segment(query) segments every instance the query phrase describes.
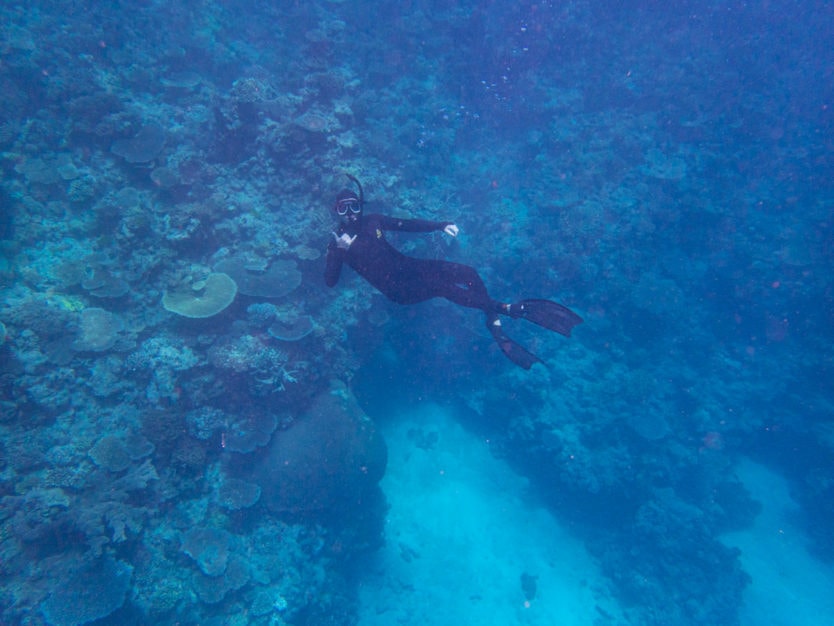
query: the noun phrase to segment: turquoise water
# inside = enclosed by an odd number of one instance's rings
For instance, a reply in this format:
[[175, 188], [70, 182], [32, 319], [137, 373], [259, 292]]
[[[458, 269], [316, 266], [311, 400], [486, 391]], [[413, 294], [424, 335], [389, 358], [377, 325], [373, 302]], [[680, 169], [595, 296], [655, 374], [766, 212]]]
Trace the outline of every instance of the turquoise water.
[[[829, 2], [691, 3], [413, 2], [322, 1], [311, 3], [36, 2], [3, 4], [0, 26], [0, 622], [11, 625], [152, 624], [352, 625], [423, 624], [811, 625], [832, 621], [834, 450], [832, 332], [834, 325], [834, 103], [833, 9]], [[388, 301], [346, 266], [335, 288], [324, 286], [325, 252], [339, 221], [331, 209], [347, 173], [362, 181], [367, 212], [457, 224], [461, 234], [385, 232], [386, 239], [405, 254], [472, 265], [495, 299], [547, 298], [563, 303], [585, 319], [569, 339], [521, 319], [504, 318], [505, 333], [544, 361], [525, 371], [503, 357], [478, 312], [438, 299], [404, 307]]]

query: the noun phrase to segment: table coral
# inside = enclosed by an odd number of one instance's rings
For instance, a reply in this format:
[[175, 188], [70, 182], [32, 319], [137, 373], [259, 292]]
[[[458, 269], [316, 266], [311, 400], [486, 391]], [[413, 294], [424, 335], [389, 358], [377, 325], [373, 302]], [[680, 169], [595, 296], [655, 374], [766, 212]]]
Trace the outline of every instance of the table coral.
[[248, 565], [240, 556], [232, 555], [229, 559], [227, 567], [223, 573], [217, 576], [210, 576], [199, 573], [195, 573], [193, 580], [193, 585], [200, 599], [207, 604], [216, 604], [222, 601], [228, 593], [242, 588], [250, 581], [250, 574]]
[[103, 352], [110, 349], [115, 343], [119, 335], [124, 329], [124, 324], [120, 318], [114, 314], [101, 308], [91, 307], [83, 310], [80, 315], [79, 334], [73, 344], [73, 350], [82, 351]]
[[228, 532], [214, 528], [204, 527], [197, 527], [191, 529], [184, 534], [182, 540], [181, 550], [192, 558], [202, 572], [208, 576], [219, 576], [225, 572], [227, 566], [232, 537]]
[[120, 438], [112, 435], [106, 435], [97, 441], [95, 445], [90, 449], [89, 455], [98, 466], [113, 472], [118, 472], [123, 470], [130, 466], [132, 460], [127, 450], [123, 444]]
[[313, 319], [308, 315], [299, 315], [293, 316], [281, 317], [268, 327], [268, 333], [273, 337], [281, 341], [292, 342], [302, 339], [311, 333], [314, 328]]
[[132, 138], [114, 140], [110, 151], [122, 157], [129, 163], [135, 164], [140, 163], [146, 163], [155, 159], [162, 149], [165, 142], [165, 130], [155, 122], [146, 125]]
[[75, 559], [58, 561], [58, 566], [50, 570], [53, 586], [45, 601], [41, 605], [41, 610], [50, 626], [79, 626], [105, 617], [121, 607], [125, 600], [130, 584], [133, 568], [126, 563], [108, 556], [89, 562]]
[[261, 492], [261, 488], [256, 484], [233, 478], [228, 478], [219, 485], [217, 492], [217, 498], [221, 506], [230, 510], [238, 510], [251, 507], [259, 500]]
[[240, 293], [250, 296], [272, 298], [280, 298], [292, 292], [301, 284], [301, 273], [297, 268], [296, 262], [291, 260], [276, 260], [263, 269], [258, 267], [242, 258], [236, 257], [232, 257], [219, 261], [214, 267], [214, 271], [228, 274], [238, 286]]
[[257, 448], [267, 445], [278, 424], [278, 419], [273, 413], [254, 410], [250, 410], [231, 417], [224, 435], [224, 444], [226, 449], [233, 452], [246, 453], [252, 452]]
[[233, 301], [238, 290], [236, 282], [225, 273], [216, 272], [208, 275], [205, 280], [194, 284], [190, 290], [166, 291], [163, 297], [162, 303], [164, 308], [169, 311], [188, 318], [206, 318], [214, 316], [228, 307]]

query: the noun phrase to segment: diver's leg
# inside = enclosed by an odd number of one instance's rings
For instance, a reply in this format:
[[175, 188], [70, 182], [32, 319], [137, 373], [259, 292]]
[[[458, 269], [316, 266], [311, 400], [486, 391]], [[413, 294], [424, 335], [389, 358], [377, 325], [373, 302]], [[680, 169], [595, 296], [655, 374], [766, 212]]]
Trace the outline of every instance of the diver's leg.
[[556, 302], [542, 299], [527, 299], [511, 304], [498, 301], [491, 298], [479, 274], [471, 267], [457, 263], [439, 262], [434, 273], [434, 280], [440, 295], [459, 305], [484, 310], [488, 315], [499, 314], [525, 319], [538, 325], [566, 336], [570, 336], [572, 329], [583, 321], [581, 317], [566, 307]]
[[488, 329], [504, 355], [517, 365], [527, 370], [531, 368], [534, 363], [539, 362], [543, 362], [537, 356], [531, 353], [508, 337], [504, 332], [498, 315], [494, 314], [488, 314], [486, 324]]
[[462, 264], [444, 261], [438, 268], [437, 275], [437, 283], [442, 297], [462, 306], [480, 309], [488, 313], [502, 313], [505, 305], [491, 298], [482, 279], [474, 268]]
[[440, 295], [459, 305], [483, 310], [487, 314], [486, 325], [490, 333], [504, 355], [517, 365], [525, 369], [530, 369], [533, 364], [541, 360], [508, 337], [504, 332], [498, 314], [507, 314], [511, 306], [492, 299], [478, 273], [470, 266], [449, 262], [443, 262], [435, 268], [440, 270], [435, 276], [435, 283], [438, 287]]
[[556, 302], [542, 299], [526, 299], [510, 305], [505, 305], [505, 314], [511, 317], [524, 319], [538, 325], [566, 336], [570, 336], [572, 328], [583, 322], [581, 317], [566, 307]]

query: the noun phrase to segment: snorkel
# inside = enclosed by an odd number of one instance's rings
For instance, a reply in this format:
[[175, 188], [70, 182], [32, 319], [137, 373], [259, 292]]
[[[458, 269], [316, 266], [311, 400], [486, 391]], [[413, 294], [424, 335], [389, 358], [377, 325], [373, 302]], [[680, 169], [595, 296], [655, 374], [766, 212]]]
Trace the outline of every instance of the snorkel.
[[347, 177], [357, 186], [359, 193], [359, 198], [360, 208], [364, 209], [364, 198], [363, 189], [361, 184], [356, 177], [348, 173], [345, 173], [346, 177]]

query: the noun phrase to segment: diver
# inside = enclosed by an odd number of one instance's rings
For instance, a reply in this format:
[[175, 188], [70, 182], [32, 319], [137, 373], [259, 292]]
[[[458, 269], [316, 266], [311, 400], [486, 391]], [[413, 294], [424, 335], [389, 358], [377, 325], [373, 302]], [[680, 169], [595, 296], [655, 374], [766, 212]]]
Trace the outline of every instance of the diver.
[[453, 222], [403, 219], [377, 214], [364, 214], [364, 196], [361, 184], [355, 177], [346, 174], [358, 189], [358, 195], [350, 189], [344, 189], [338, 193], [333, 210], [342, 220], [328, 246], [326, 260], [325, 283], [332, 288], [338, 281], [344, 262], [389, 299], [400, 304], [413, 304], [436, 297], [442, 297], [462, 306], [485, 311], [487, 328], [503, 353], [518, 366], [528, 369], [541, 360], [505, 335], [499, 315], [524, 319], [568, 337], [572, 328], [583, 321], [578, 315], [562, 305], [549, 300], [527, 299], [514, 303], [503, 303], [491, 298], [481, 278], [472, 267], [448, 261], [415, 258], [403, 255], [386, 241], [384, 231], [426, 232], [441, 231], [455, 238], [460, 230]]

